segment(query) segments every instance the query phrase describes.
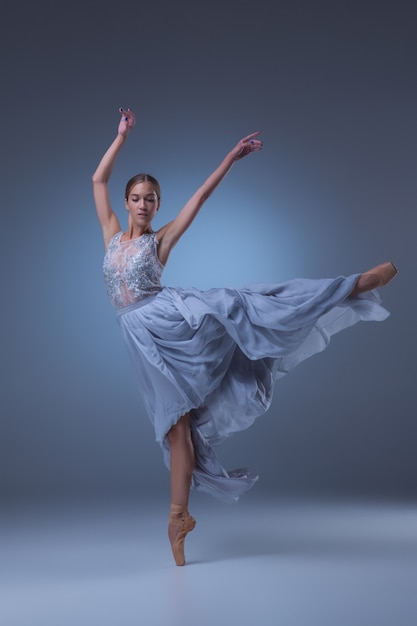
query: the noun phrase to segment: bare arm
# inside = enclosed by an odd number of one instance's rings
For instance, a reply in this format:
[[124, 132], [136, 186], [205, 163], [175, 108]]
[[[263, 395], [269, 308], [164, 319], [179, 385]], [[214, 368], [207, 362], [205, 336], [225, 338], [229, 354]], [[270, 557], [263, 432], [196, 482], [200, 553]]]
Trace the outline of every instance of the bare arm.
[[187, 202], [178, 215], [176, 219], [159, 230], [158, 234], [159, 238], [158, 254], [161, 262], [165, 264], [172, 249], [194, 220], [203, 204], [210, 196], [224, 178], [231, 168], [235, 161], [240, 159], [254, 151], [258, 151], [262, 149], [262, 141], [255, 139], [260, 133], [256, 132], [245, 137], [229, 152], [221, 163]]
[[92, 178], [94, 197], [98, 218], [102, 228], [105, 246], [107, 246], [112, 236], [120, 230], [120, 224], [118, 219], [111, 206], [108, 189], [108, 183], [117, 157], [131, 129], [135, 123], [134, 113], [129, 110], [125, 111], [121, 109], [122, 118], [119, 124], [117, 136], [111, 144], [103, 156]]

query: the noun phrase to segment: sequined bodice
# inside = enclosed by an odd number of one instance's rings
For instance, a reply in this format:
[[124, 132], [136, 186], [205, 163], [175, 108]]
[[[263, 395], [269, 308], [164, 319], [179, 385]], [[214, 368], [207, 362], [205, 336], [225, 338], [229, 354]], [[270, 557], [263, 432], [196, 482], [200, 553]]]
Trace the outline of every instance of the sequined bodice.
[[156, 233], [146, 233], [135, 239], [121, 241], [122, 232], [120, 231], [111, 239], [106, 252], [103, 265], [104, 278], [108, 295], [113, 305], [118, 309], [132, 304], [150, 295], [158, 292], [162, 289], [160, 281], [164, 267], [159, 260], [157, 254], [157, 242]]

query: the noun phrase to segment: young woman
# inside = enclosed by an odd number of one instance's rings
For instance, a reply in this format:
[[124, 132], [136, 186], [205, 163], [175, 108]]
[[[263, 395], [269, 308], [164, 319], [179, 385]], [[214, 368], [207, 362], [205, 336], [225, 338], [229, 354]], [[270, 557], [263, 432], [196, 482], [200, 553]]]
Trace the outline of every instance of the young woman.
[[258, 478], [246, 470], [225, 471], [221, 466], [212, 447], [227, 436], [248, 426], [270, 406], [274, 382], [304, 359], [324, 349], [333, 334], [361, 320], [381, 321], [388, 316], [374, 288], [385, 285], [398, 271], [390, 261], [364, 273], [332, 279], [298, 279], [276, 284], [259, 284], [241, 290], [213, 289], [203, 292], [196, 289], [175, 289], [161, 286], [160, 279], [172, 249], [193, 221], [203, 204], [220, 183], [236, 161], [262, 149], [257, 131], [240, 140], [180, 211], [177, 217], [157, 231], [152, 230], [152, 221], [160, 206], [160, 188], [156, 179], [147, 174], [139, 174], [128, 181], [125, 193], [125, 204], [128, 214], [128, 228], [123, 231], [110, 203], [107, 185], [117, 156], [135, 123], [133, 111], [120, 109], [121, 117], [116, 137], [104, 155], [93, 176], [94, 197], [105, 245], [104, 275], [108, 294], [117, 311], [120, 327], [135, 368], [146, 408], [155, 428], [156, 440], [162, 447], [165, 463], [170, 468], [171, 502], [168, 533], [176, 565], [184, 565], [184, 538], [196, 525], [188, 510], [190, 486], [201, 489], [225, 499], [236, 499], [253, 485]]

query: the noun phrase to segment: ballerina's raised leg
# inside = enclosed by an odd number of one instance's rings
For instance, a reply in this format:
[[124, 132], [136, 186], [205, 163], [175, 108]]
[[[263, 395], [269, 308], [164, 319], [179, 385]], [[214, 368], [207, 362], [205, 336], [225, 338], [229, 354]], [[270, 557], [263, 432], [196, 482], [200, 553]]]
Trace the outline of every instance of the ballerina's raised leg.
[[170, 446], [170, 471], [171, 493], [171, 506], [169, 518], [168, 534], [176, 566], [185, 565], [184, 546], [185, 535], [195, 527], [197, 521], [188, 513], [188, 504], [192, 475], [195, 464], [195, 458], [190, 426], [190, 415], [186, 414], [171, 428], [167, 435]]
[[352, 292], [353, 295], [365, 292], [379, 287], [384, 286], [394, 278], [398, 272], [398, 270], [392, 261], [388, 261], [373, 268], [360, 275], [355, 287]]

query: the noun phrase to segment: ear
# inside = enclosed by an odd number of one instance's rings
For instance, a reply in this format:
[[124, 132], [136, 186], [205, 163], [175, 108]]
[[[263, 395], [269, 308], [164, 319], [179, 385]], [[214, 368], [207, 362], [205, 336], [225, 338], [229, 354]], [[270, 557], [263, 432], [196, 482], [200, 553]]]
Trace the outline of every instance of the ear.
[[128, 204], [127, 205], [127, 201], [125, 198], [125, 207], [127, 211], [129, 211]]

